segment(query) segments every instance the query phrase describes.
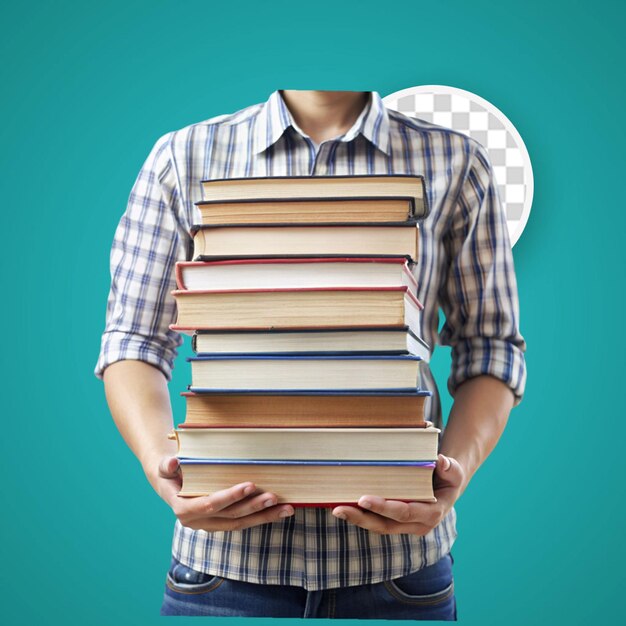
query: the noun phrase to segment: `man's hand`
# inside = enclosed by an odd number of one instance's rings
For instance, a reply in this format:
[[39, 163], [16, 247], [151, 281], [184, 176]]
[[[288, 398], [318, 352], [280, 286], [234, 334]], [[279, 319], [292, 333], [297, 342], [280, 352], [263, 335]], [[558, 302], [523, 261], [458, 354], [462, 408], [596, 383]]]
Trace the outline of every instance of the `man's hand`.
[[293, 515], [294, 509], [289, 505], [276, 506], [277, 496], [267, 492], [260, 492], [253, 483], [243, 483], [207, 496], [191, 497], [182, 497], [178, 495], [182, 485], [182, 479], [178, 460], [174, 457], [166, 456], [160, 459], [157, 471], [153, 473], [146, 469], [146, 474], [153, 487], [164, 501], [170, 506], [182, 525], [196, 530], [217, 531], [238, 530], [275, 521]]
[[364, 496], [359, 499], [358, 504], [360, 508], [347, 506], [336, 507], [332, 512], [335, 516], [361, 527], [380, 534], [404, 534], [425, 535], [438, 525], [453, 506], [464, 488], [466, 477], [465, 472], [457, 460], [440, 454], [438, 457], [434, 475], [434, 492], [437, 502], [430, 503], [418, 502], [405, 502], [389, 500], [376, 496]]

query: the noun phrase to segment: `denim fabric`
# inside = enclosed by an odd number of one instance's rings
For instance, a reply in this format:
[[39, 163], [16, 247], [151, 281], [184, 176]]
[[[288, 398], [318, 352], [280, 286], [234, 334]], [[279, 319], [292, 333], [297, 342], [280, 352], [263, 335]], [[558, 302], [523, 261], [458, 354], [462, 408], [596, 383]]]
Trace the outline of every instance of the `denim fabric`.
[[300, 587], [256, 584], [213, 576], [192, 570], [174, 559], [167, 575], [164, 599], [160, 615], [247, 617], [335, 618], [418, 620], [456, 620], [456, 611], [451, 556], [447, 555], [436, 563], [403, 577], [381, 583], [316, 591], [308, 591]]

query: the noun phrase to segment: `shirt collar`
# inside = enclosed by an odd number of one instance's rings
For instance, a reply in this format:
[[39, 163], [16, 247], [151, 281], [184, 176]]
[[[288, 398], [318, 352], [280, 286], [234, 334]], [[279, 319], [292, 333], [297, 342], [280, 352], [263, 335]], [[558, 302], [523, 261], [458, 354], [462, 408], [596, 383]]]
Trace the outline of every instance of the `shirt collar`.
[[[256, 121], [254, 136], [254, 153], [259, 154], [277, 142], [287, 129], [291, 127], [301, 132], [293, 120], [289, 111], [279, 91], [275, 91], [262, 106]], [[377, 92], [371, 92], [370, 101], [351, 128], [343, 135], [340, 141], [349, 142], [361, 134], [382, 152], [389, 155], [389, 118], [381, 98]]]

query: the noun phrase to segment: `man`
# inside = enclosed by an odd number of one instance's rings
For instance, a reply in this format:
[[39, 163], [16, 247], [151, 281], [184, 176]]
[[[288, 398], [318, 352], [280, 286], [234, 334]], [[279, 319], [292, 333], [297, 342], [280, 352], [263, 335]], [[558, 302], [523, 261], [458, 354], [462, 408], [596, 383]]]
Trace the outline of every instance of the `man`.
[[[519, 332], [516, 284], [505, 218], [498, 200], [493, 173], [483, 148], [463, 135], [386, 110], [378, 94], [358, 92], [286, 91], [273, 93], [267, 102], [185, 128], [160, 138], [142, 168], [117, 231], [111, 255], [112, 283], [97, 375], [103, 376], [108, 403], [120, 432], [141, 463], [151, 485], [178, 517], [162, 613], [167, 614], [405, 619], [454, 619], [456, 614], [449, 552], [456, 536], [453, 505], [500, 438], [511, 408], [521, 399], [525, 381], [524, 342]], [[261, 492], [250, 482], [204, 497], [179, 499], [180, 480], [174, 445], [166, 436], [173, 426], [167, 384], [181, 337], [168, 328], [175, 316], [173, 268], [176, 261], [185, 259], [191, 225], [200, 221], [194, 203], [201, 199], [200, 179], [253, 176], [380, 174], [424, 174], [431, 211], [420, 227], [420, 256], [416, 270], [420, 298], [424, 303], [422, 335], [431, 346], [441, 343], [452, 346], [452, 368], [448, 386], [455, 399], [442, 440], [435, 475], [436, 503], [400, 503], [365, 493], [356, 507], [294, 509], [289, 505], [277, 505], [275, 494]], [[427, 417], [441, 426], [441, 411], [434, 381], [427, 367], [423, 373], [424, 387], [435, 391]], [[438, 307], [447, 315], [443, 328], [438, 332]]]

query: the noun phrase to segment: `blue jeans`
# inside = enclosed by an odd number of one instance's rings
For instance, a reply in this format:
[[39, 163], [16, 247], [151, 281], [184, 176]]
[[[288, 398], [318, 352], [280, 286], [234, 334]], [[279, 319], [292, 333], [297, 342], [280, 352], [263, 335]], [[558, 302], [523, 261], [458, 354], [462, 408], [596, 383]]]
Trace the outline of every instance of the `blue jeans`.
[[244, 617], [337, 618], [417, 620], [456, 620], [456, 606], [452, 573], [452, 558], [448, 554], [435, 564], [403, 577], [381, 583], [318, 591], [308, 591], [300, 587], [256, 584], [227, 579], [194, 571], [173, 559], [167, 577], [161, 615]]

